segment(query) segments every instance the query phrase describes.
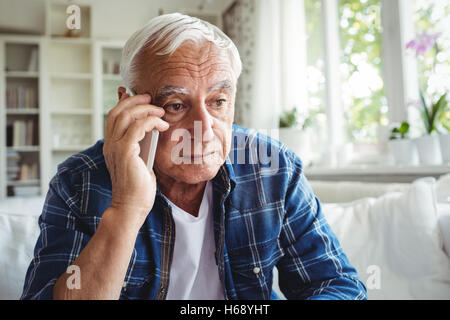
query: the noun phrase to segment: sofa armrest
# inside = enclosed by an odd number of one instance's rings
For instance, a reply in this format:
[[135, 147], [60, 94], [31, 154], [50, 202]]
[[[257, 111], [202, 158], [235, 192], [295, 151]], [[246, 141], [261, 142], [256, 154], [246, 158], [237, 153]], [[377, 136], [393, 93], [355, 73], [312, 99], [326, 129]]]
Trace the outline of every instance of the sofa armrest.
[[450, 203], [446, 203], [444, 204], [440, 203], [437, 207], [438, 207], [438, 222], [441, 233], [442, 234], [444, 250], [449, 258], [450, 258]]

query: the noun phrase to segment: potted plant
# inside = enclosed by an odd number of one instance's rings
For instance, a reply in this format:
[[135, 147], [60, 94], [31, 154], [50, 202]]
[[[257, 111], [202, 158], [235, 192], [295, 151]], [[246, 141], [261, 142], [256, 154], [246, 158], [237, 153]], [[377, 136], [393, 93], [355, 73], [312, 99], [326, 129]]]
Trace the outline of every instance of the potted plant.
[[[443, 159], [443, 155], [441, 151], [441, 140], [444, 145], [444, 150], [447, 143], [447, 137], [441, 138], [438, 136], [439, 132], [438, 128], [441, 115], [445, 108], [447, 103], [446, 98], [446, 93], [440, 96], [435, 103], [427, 103], [421, 90], [420, 92], [420, 100], [421, 112], [426, 134], [420, 137], [415, 139], [416, 144], [419, 152], [420, 162], [427, 165], [434, 165], [441, 164]], [[437, 32], [431, 33], [432, 29], [423, 31], [416, 39], [413, 39], [406, 44], [406, 49], [415, 51], [416, 57], [424, 59], [428, 56], [428, 60], [432, 61], [431, 70], [432, 76], [436, 71], [437, 57], [440, 50], [437, 42], [442, 32]], [[428, 92], [438, 92], [434, 87]]]
[[396, 126], [391, 130], [391, 134], [389, 138], [389, 144], [388, 142], [389, 150], [396, 165], [418, 165], [418, 155], [416, 145], [408, 137], [410, 126], [408, 122], [404, 121], [400, 125]]
[[300, 156], [304, 165], [307, 166], [311, 164], [312, 160], [311, 143], [311, 137], [309, 129], [313, 122], [313, 116], [305, 114], [301, 115], [300, 114], [295, 106], [294, 108], [288, 111], [283, 111], [280, 116], [279, 121], [279, 137], [280, 141], [287, 145], [288, 148]]
[[440, 113], [446, 108], [446, 94], [444, 94], [434, 103], [428, 105], [422, 92], [420, 92], [420, 100], [422, 109], [421, 113], [426, 133], [426, 134], [415, 139], [419, 154], [420, 163], [426, 165], [437, 165], [442, 163], [442, 158], [440, 142], [437, 132], [437, 126]]

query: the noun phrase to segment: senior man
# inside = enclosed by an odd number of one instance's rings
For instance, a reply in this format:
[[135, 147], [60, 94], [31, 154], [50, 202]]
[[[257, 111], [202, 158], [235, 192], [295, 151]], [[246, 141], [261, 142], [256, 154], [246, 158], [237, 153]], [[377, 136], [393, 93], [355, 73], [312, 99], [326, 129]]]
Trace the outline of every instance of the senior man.
[[[311, 190], [304, 175], [300, 159], [278, 141], [233, 124], [236, 83], [241, 70], [239, 54], [231, 40], [216, 27], [195, 18], [179, 14], [169, 14], [154, 18], [127, 41], [122, 55], [121, 72], [125, 84], [136, 95], [130, 96], [123, 87], [118, 88], [119, 102], [108, 114], [105, 140], [61, 163], [51, 183], [39, 222], [41, 230], [26, 277], [22, 299], [266, 299], [277, 298], [272, 288], [274, 266], [278, 268], [280, 289], [288, 299], [365, 299], [366, 291], [322, 214], [320, 203]], [[153, 170], [148, 170], [140, 155], [140, 141], [154, 128], [160, 132]], [[261, 146], [271, 150], [270, 158], [277, 166], [255, 160], [261, 156]], [[182, 139], [188, 142], [187, 148], [179, 148]], [[180, 130], [189, 136], [179, 134]]]

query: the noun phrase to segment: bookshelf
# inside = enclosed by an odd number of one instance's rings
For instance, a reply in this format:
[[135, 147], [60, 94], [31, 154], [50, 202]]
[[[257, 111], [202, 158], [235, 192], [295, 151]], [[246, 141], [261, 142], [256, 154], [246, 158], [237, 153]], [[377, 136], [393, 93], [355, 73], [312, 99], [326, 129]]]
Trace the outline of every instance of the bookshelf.
[[[48, 183], [56, 172], [57, 165], [72, 155], [87, 148], [104, 136], [107, 113], [117, 102], [117, 87], [123, 85], [119, 72], [119, 64], [124, 41], [111, 40], [71, 39], [57, 39], [45, 35], [40, 36], [0, 35], [0, 126], [6, 129], [1, 132], [0, 165], [0, 198], [19, 196], [44, 195], [47, 191]], [[33, 51], [38, 53], [36, 70], [29, 70], [28, 62]], [[69, 61], [80, 59], [76, 64], [64, 64], [65, 58]]]
[[117, 88], [124, 85], [120, 73], [120, 62], [122, 50], [125, 43], [124, 41], [101, 41], [97, 43], [95, 50], [96, 62], [96, 79], [99, 79], [96, 83], [96, 92], [100, 93], [97, 98], [97, 103], [100, 107], [100, 113], [101, 115], [98, 120], [98, 128], [102, 128], [97, 133], [100, 137], [104, 137], [107, 115], [110, 109], [116, 105], [118, 101], [118, 97]]
[[[118, 71], [122, 49], [127, 39], [101, 39], [95, 37], [100, 27], [92, 22], [93, 14], [100, 16], [100, 8], [108, 8], [110, 4], [98, 4], [91, 0], [78, 0], [74, 1], [81, 9], [81, 30], [70, 31], [66, 29], [67, 8], [72, 2], [65, 0], [45, 0], [45, 19], [43, 19], [43, 34], [37, 35], [0, 34], [0, 129], [0, 198], [22, 195], [46, 194], [50, 180], [56, 172], [58, 164], [74, 154], [89, 147], [104, 136], [107, 112], [117, 104], [117, 87], [124, 85]], [[221, 25], [220, 15], [203, 13], [202, 18]], [[15, 126], [22, 134], [14, 138], [12, 132]], [[12, 179], [14, 173], [18, 174]]]
[[42, 41], [39, 37], [31, 36], [1, 36], [0, 41], [0, 86], [1, 90], [0, 97], [0, 126], [3, 128], [1, 138], [2, 147], [0, 153], [0, 188], [0, 197], [33, 195], [42, 193], [42, 170], [41, 165], [45, 156], [42, 151], [40, 142], [42, 134], [41, 107], [42, 103], [41, 88], [42, 79], [41, 54]]
[[91, 146], [98, 140], [103, 138], [107, 112], [117, 104], [117, 88], [122, 82], [119, 72], [120, 57], [125, 40], [92, 39], [91, 10], [89, 3], [82, 1], [76, 1], [81, 8], [83, 18], [81, 31], [68, 35], [65, 25], [67, 1], [49, 0], [46, 3], [45, 35], [33, 35], [0, 34], [0, 127], [3, 128], [0, 133], [0, 199], [7, 197], [45, 195], [47, 191], [49, 182], [56, 172], [58, 165], [70, 156]]
[[94, 143], [97, 138], [93, 133], [95, 125], [94, 119], [95, 109], [93, 85], [93, 43], [91, 25], [91, 7], [87, 1], [76, 1], [81, 10], [81, 30], [68, 30], [66, 26], [66, 20], [68, 16], [66, 10], [70, 2], [59, 0], [46, 0], [46, 37], [47, 62], [45, 79], [48, 89], [46, 97], [48, 99], [46, 116], [50, 129], [46, 131], [47, 137], [48, 154], [50, 159], [48, 168], [46, 172], [46, 180], [49, 181], [57, 171], [57, 165], [73, 154], [83, 150]]

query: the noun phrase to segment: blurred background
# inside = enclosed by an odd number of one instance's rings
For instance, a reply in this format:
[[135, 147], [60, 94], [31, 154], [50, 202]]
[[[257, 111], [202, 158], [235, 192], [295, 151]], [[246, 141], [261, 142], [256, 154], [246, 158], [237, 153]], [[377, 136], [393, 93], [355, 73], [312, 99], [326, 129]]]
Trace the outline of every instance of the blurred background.
[[[231, 37], [241, 53], [243, 70], [238, 82], [235, 123], [254, 129], [279, 139], [301, 157], [304, 172], [321, 204], [325, 216], [359, 275], [366, 285], [370, 299], [450, 299], [450, 114], [448, 93], [450, 86], [450, 0], [73, 0], [0, 0], [0, 253], [0, 299], [17, 299], [22, 292], [23, 282], [39, 232], [38, 218], [42, 211], [49, 182], [63, 160], [89, 147], [104, 136], [106, 114], [117, 103], [117, 89], [122, 83], [119, 73], [121, 51], [127, 38], [150, 19], [164, 13], [179, 12], [198, 17], [216, 25]], [[79, 191], [69, 206], [89, 207], [86, 201], [97, 197], [88, 189]], [[86, 171], [82, 179], [89, 179], [90, 172]], [[274, 273], [274, 289], [278, 285]]]
[[[278, 138], [301, 156], [309, 179], [380, 181], [406, 182], [421, 176], [438, 176], [450, 172], [450, 114], [447, 94], [450, 84], [450, 0], [164, 0], [93, 1], [29, 0], [0, 0], [0, 123], [1, 129], [0, 160], [0, 197], [45, 194], [49, 180], [56, 173], [57, 165], [69, 156], [86, 148], [103, 137], [106, 112], [116, 104], [121, 50], [128, 37], [151, 18], [164, 13], [181, 12], [207, 20], [224, 30], [238, 46], [243, 64], [243, 71], [238, 84], [235, 122]], [[80, 24], [77, 29], [69, 29], [67, 22]], [[80, 14], [77, 21], [71, 18], [75, 14]], [[79, 12], [72, 11], [75, 4]]]

